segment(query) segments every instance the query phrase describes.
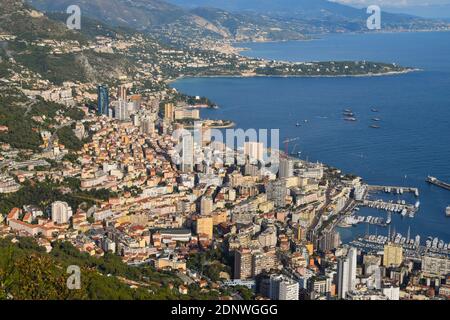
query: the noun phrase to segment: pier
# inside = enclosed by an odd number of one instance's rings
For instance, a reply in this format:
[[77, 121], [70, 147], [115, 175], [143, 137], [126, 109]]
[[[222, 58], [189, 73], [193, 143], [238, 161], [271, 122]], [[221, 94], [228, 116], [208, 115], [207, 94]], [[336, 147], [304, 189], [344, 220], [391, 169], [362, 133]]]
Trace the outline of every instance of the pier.
[[373, 200], [364, 200], [363, 202], [362, 200], [362, 205], [367, 207], [374, 208], [381, 210], [382, 210], [401, 213], [402, 211], [406, 210], [407, 213], [416, 212], [417, 208], [416, 206], [409, 204], [404, 204], [389, 202], [385, 202], [381, 200], [371, 201]]
[[370, 185], [367, 186], [369, 192], [372, 191], [382, 191], [388, 193], [394, 193], [398, 194], [409, 193], [413, 193], [417, 198], [419, 195], [419, 189], [414, 187], [408, 187], [390, 186]]
[[438, 186], [445, 189], [450, 190], [450, 184], [439, 180], [437, 178], [429, 176], [426, 181], [431, 184]]

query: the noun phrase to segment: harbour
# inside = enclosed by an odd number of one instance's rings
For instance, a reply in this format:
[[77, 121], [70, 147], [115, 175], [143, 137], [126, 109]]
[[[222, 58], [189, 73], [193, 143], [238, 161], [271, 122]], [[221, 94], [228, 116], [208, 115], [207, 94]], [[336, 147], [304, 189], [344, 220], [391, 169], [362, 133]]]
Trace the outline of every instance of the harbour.
[[426, 254], [430, 254], [450, 258], [450, 243], [445, 243], [443, 240], [436, 237], [428, 237], [424, 245], [421, 241], [421, 237], [418, 235], [412, 238], [409, 234], [405, 236], [397, 232], [396, 234], [384, 236], [385, 235], [372, 234], [368, 234], [360, 237], [350, 242], [350, 244], [362, 250], [369, 252], [382, 252], [384, 249], [384, 245], [391, 243], [401, 245], [404, 251], [404, 256], [411, 260], [420, 261], [422, 256]]
[[[311, 161], [318, 161], [363, 178], [366, 183], [372, 186], [391, 186], [390, 190], [371, 188], [369, 200], [386, 202], [404, 200], [413, 206], [420, 195], [420, 211], [416, 212], [413, 219], [393, 211], [390, 225], [405, 235], [409, 226], [413, 234], [418, 234], [424, 239], [431, 234], [450, 242], [449, 220], [444, 210], [450, 204], [447, 190], [427, 183], [426, 178], [429, 173], [444, 181], [450, 182], [448, 135], [449, 131], [448, 120], [449, 115], [450, 85], [448, 54], [450, 50], [450, 33], [404, 33], [342, 36], [327, 36], [320, 41], [302, 42], [249, 44], [247, 55], [294, 61], [301, 55], [305, 59], [367, 59], [395, 61], [402, 64], [416, 66], [424, 71], [401, 76], [356, 78], [244, 78], [185, 79], [176, 82], [175, 87], [179, 90], [194, 95], [207, 96], [221, 104], [218, 110], [204, 109], [205, 117], [232, 120], [242, 129], [280, 128], [280, 137], [301, 137], [301, 141], [289, 145], [289, 154]], [[367, 226], [371, 230], [385, 228], [367, 223], [361, 223], [351, 228], [339, 229], [343, 242], [347, 243], [365, 232]], [[381, 217], [387, 221], [389, 210], [380, 210], [361, 205], [357, 216]], [[359, 121], [351, 122], [343, 120], [343, 112], [352, 112]], [[431, 60], [429, 56], [430, 48], [440, 53]], [[405, 186], [417, 188], [420, 192], [417, 196]], [[381, 42], [387, 50], [376, 50]], [[371, 124], [380, 125], [380, 129], [369, 128]], [[309, 119], [305, 125], [301, 119]], [[371, 120], [377, 116], [381, 121]], [[336, 52], [336, 46], [343, 51]], [[407, 53], [400, 48], [408, 48]]]

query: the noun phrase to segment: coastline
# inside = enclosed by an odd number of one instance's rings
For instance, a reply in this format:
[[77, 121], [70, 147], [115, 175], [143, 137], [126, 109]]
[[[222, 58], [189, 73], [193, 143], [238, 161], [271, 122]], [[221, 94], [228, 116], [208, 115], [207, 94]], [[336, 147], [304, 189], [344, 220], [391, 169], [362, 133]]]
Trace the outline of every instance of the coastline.
[[450, 32], [450, 29], [446, 30], [431, 30], [426, 29], [422, 30], [400, 31], [395, 31], [393, 30], [389, 31], [385, 30], [373, 32], [352, 32], [332, 33], [328, 33], [312, 34], [309, 38], [301, 39], [276, 40], [270, 40], [248, 41], [235, 41], [229, 44], [237, 50], [237, 52], [242, 52], [247, 51], [251, 48], [242, 48], [237, 45], [242, 44], [247, 44], [270, 43], [298, 42], [306, 42], [320, 40], [327, 36], [334, 35], [363, 35], [361, 34], [368, 35], [386, 34], [407, 33], [434, 33], [432, 32], [441, 33]]
[[227, 75], [197, 75], [199, 76], [191, 75], [184, 75], [171, 79], [166, 80], [167, 85], [183, 79], [204, 78], [265, 78], [263, 77], [270, 78], [351, 78], [372, 77], [395, 76], [408, 74], [410, 73], [423, 71], [422, 69], [416, 68], [412, 68], [401, 71], [394, 71], [383, 73], [374, 74], [372, 73], [361, 74], [347, 75], [288, 75], [275, 75], [253, 74]]

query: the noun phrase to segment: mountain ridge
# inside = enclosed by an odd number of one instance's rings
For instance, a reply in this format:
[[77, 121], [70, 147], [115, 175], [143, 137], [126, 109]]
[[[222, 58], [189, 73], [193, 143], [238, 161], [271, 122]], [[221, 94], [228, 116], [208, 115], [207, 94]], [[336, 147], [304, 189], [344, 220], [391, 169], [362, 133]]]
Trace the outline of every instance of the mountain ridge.
[[[323, 0], [248, 0], [244, 2], [237, 0], [167, 0], [171, 2], [160, 0], [27, 0], [30, 4], [43, 11], [55, 11], [64, 12], [69, 5], [75, 4], [80, 6], [83, 15], [99, 20], [111, 25], [130, 27], [140, 31], [150, 33], [173, 42], [187, 42], [197, 39], [223, 39], [233, 41], [261, 41], [294, 40], [306, 39], [307, 35], [337, 32], [367, 32], [366, 21], [369, 16], [365, 10], [355, 8]], [[450, 29], [450, 23], [419, 18], [406, 15], [383, 13], [383, 30], [388, 31], [396, 31]]]

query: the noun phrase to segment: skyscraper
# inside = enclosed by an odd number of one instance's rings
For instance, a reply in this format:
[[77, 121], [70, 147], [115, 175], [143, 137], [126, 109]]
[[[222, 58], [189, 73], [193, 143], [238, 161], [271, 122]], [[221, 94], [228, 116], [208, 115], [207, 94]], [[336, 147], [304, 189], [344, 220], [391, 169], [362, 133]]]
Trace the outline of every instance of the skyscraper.
[[287, 159], [281, 159], [280, 164], [279, 174], [279, 178], [288, 178], [293, 176], [294, 174], [294, 164], [293, 160]]
[[389, 243], [384, 246], [383, 266], [387, 267], [394, 266], [398, 266], [402, 263], [403, 259], [403, 249], [401, 245], [398, 245], [393, 243]]
[[109, 92], [107, 86], [103, 85], [99, 85], [97, 93], [98, 93], [97, 109], [98, 114], [100, 114], [108, 116], [109, 114]]
[[269, 200], [273, 201], [276, 207], [284, 207], [286, 204], [286, 198], [288, 190], [286, 186], [286, 184], [285, 180], [274, 180], [276, 181], [271, 181], [267, 184], [266, 189], [267, 196], [268, 200]]
[[193, 136], [189, 133], [188, 133], [182, 136], [182, 149], [181, 166], [181, 170], [184, 172], [190, 172], [193, 170], [194, 160], [193, 156], [194, 150], [194, 141]]
[[337, 283], [338, 299], [345, 299], [347, 292], [355, 290], [356, 278], [357, 256], [357, 252], [356, 248], [350, 248], [348, 253], [346, 257], [343, 257], [338, 260], [337, 279]]
[[119, 99], [116, 112], [115, 113], [115, 118], [121, 121], [124, 121], [129, 120], [128, 107], [127, 103], [125, 100]]
[[52, 203], [51, 210], [51, 215], [52, 221], [53, 221], [59, 224], [63, 224], [68, 223], [69, 220], [72, 215], [72, 208], [65, 202], [57, 201]]
[[263, 155], [264, 151], [264, 147], [263, 143], [259, 142], [248, 141], [250, 142], [244, 142], [244, 155], [249, 158], [250, 163], [256, 163], [259, 161], [263, 161], [264, 159]]
[[166, 103], [164, 106], [164, 120], [171, 121], [175, 120], [174, 119], [174, 112], [175, 112], [174, 108], [174, 104], [172, 103]]
[[128, 101], [127, 92], [127, 88], [125, 86], [121, 85], [120, 87], [119, 85], [118, 92], [118, 99], [122, 99], [124, 101]]
[[252, 276], [252, 255], [250, 250], [246, 248], [240, 248], [242, 249], [236, 251], [235, 253], [234, 270], [234, 279], [243, 279], [241, 280], [250, 279]]

